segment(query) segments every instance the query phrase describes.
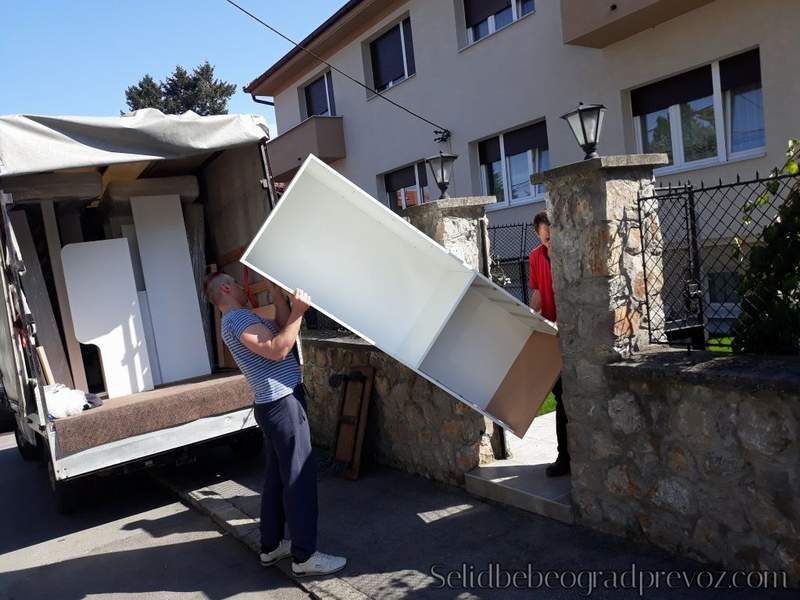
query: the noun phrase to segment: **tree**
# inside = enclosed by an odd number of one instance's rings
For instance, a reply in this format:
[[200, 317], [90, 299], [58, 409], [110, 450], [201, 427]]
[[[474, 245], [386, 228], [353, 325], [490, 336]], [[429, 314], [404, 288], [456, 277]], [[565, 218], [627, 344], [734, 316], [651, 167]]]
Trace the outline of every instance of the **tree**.
[[148, 74], [143, 77], [137, 85], [129, 87], [126, 91], [126, 97], [130, 110], [135, 110], [139, 108], [152, 107], [161, 109], [162, 105], [162, 96], [161, 89], [158, 83]]
[[131, 111], [143, 108], [156, 108], [167, 114], [179, 114], [191, 110], [202, 116], [228, 113], [228, 100], [236, 92], [236, 85], [214, 78], [214, 67], [207, 61], [192, 70], [191, 74], [179, 65], [163, 82], [157, 82], [148, 73], [137, 84], [127, 88], [125, 94], [128, 107]]
[[[793, 178], [778, 180], [779, 175], [799, 175], [800, 141], [790, 139], [786, 162], [781, 169], [774, 169], [766, 185], [766, 190], [753, 201], [748, 201], [743, 208], [745, 223], [751, 222], [753, 210], [768, 204], [770, 196], [778, 197], [782, 190], [787, 195], [769, 224], [764, 227], [758, 244], [750, 250], [749, 258], [740, 286], [742, 312], [732, 328], [732, 348], [734, 352], [745, 352], [800, 355], [800, 183]], [[735, 239], [738, 248], [742, 243]]]

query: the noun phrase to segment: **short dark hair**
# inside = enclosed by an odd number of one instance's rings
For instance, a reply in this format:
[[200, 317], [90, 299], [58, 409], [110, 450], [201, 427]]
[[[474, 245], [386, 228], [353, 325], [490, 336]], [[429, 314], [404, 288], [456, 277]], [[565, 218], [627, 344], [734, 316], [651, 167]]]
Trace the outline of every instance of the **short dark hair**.
[[550, 222], [546, 211], [542, 211], [535, 215], [533, 222], [534, 228], [537, 233], [541, 225], [545, 225], [550, 226]]

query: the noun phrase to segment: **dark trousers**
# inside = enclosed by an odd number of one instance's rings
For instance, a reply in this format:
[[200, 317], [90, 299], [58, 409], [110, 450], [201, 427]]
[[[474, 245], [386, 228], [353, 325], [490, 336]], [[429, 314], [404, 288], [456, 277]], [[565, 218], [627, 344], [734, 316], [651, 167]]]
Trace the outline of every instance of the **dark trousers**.
[[555, 400], [556, 406], [555, 410], [556, 414], [556, 422], [557, 448], [559, 457], [568, 461], [570, 457], [568, 447], [566, 426], [568, 422], [567, 416], [562, 401], [562, 381], [560, 376], [552, 390]]
[[317, 468], [311, 445], [304, 390], [301, 384], [296, 387], [292, 394], [275, 401], [255, 404], [255, 418], [265, 437], [266, 473], [262, 495], [260, 528], [262, 551], [269, 552], [277, 547], [284, 536], [284, 529], [287, 524], [291, 540], [291, 552], [295, 562], [305, 562], [316, 551], [318, 510], [317, 491]]

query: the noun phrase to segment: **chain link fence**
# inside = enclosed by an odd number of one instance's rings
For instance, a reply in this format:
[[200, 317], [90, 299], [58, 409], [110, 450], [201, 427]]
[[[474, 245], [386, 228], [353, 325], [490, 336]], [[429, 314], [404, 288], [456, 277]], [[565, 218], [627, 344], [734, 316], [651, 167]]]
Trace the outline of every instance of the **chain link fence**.
[[531, 251], [541, 243], [531, 223], [520, 223], [494, 226], [488, 227], [489, 245], [491, 256], [491, 277], [495, 282], [527, 305], [530, 297], [529, 280], [529, 269], [528, 258]]

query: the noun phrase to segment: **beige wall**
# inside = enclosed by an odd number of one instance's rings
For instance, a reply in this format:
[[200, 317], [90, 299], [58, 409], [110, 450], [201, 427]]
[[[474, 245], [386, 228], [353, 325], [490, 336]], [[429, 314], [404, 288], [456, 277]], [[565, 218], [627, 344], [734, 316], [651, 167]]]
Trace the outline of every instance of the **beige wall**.
[[[601, 50], [563, 44], [559, 3], [554, 0], [538, 0], [536, 12], [467, 48], [459, 50], [457, 24], [459, 0], [412, 0], [329, 59], [335, 66], [360, 79], [364, 78], [363, 42], [401, 16], [410, 13], [417, 74], [389, 91], [385, 95], [453, 131], [449, 149], [458, 154], [451, 195], [472, 195], [480, 192], [475, 140], [546, 117], [552, 167], [581, 159], [582, 155], [560, 115], [574, 107], [578, 101], [603, 103], [609, 108], [600, 147], [601, 154], [635, 152], [627, 90], [756, 46], [761, 50], [767, 154], [763, 157], [670, 175], [665, 181], [726, 179], [740, 174], [764, 173], [782, 160], [787, 137], [800, 135], [800, 113], [795, 109], [800, 95], [800, 78], [795, 76], [800, 47], [796, 30], [797, 6], [795, 0], [718, 0]], [[334, 72], [333, 77], [337, 113], [343, 115], [347, 157], [333, 166], [368, 192], [382, 199], [383, 192], [378, 175], [436, 153], [440, 147], [434, 143], [432, 128], [376, 97], [368, 101], [366, 92]], [[278, 133], [301, 122], [298, 87], [322, 72], [323, 68], [300, 79], [275, 97]], [[489, 216], [493, 224], [528, 221], [543, 203], [492, 211]]]

